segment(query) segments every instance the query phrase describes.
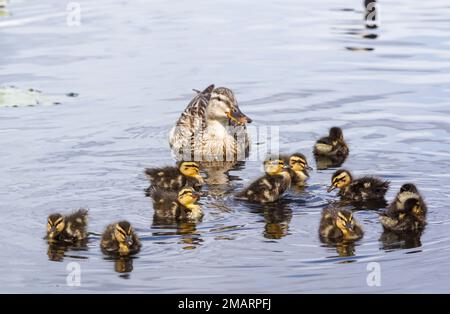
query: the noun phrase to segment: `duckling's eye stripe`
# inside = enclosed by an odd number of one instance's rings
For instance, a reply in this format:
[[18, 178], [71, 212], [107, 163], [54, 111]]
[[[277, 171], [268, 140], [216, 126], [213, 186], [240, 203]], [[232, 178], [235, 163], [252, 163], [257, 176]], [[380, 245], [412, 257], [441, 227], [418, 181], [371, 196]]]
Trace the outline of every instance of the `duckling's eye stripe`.
[[194, 168], [199, 169], [199, 166], [194, 164], [188, 164], [184, 166], [187, 168]]
[[179, 195], [180, 197], [184, 195], [189, 194], [192, 192], [190, 191], [185, 191], [183, 192]]

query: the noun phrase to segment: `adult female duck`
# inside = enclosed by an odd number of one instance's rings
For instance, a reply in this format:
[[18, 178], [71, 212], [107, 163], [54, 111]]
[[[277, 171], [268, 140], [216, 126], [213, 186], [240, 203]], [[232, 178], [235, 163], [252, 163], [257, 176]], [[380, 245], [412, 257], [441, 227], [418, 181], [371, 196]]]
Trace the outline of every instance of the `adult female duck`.
[[223, 87], [214, 88], [214, 85], [210, 85], [204, 91], [200, 92], [193, 98], [178, 120], [174, 128], [170, 131], [169, 138], [170, 145], [172, 150], [178, 159], [186, 160], [205, 161], [223, 161], [244, 160], [248, 154], [250, 145], [249, 138], [246, 127], [246, 123], [250, 123], [251, 119], [241, 112], [236, 99], [233, 93], [230, 89]]

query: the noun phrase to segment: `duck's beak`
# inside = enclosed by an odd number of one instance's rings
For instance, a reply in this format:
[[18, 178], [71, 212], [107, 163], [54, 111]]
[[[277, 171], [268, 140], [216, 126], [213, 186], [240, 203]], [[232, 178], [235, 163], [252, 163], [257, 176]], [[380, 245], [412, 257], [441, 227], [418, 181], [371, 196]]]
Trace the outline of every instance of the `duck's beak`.
[[289, 169], [292, 167], [289, 165], [285, 165], [284, 164], [283, 169]]
[[129, 246], [131, 246], [133, 244], [133, 240], [131, 236], [127, 236], [125, 239], [125, 243]]
[[198, 201], [200, 197], [200, 193], [194, 192], [193, 191], [192, 196], [195, 201]]
[[232, 121], [240, 125], [253, 122], [252, 121], [252, 120], [241, 111], [237, 105], [234, 110], [235, 111], [229, 112], [227, 114], [228, 118]]
[[336, 186], [330, 186], [327, 190], [328, 194], [329, 193], [337, 188]]
[[311, 171], [314, 170], [313, 167], [312, 167], [308, 165], [306, 165], [306, 169]]

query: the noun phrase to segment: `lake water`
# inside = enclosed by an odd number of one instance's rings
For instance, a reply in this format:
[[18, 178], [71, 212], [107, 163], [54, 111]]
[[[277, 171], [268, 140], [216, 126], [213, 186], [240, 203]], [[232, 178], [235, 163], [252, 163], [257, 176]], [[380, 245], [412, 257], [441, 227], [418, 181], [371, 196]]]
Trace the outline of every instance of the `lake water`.
[[[34, 1], [10, 0], [0, 16], [0, 86], [15, 86], [18, 90], [39, 89], [45, 97], [57, 97], [59, 105], [42, 101], [37, 106], [0, 107], [0, 200], [1, 204], [0, 253], [0, 292], [125, 292], [174, 293], [201, 292], [339, 292], [450, 292], [450, 209], [448, 205], [450, 185], [450, 6], [446, 0], [381, 2], [378, 6], [378, 28], [365, 27], [362, 1], [228, 1], [197, 1], [193, 4], [170, 1], [81, 1], [81, 26], [67, 26], [66, 1], [54, 0]], [[261, 175], [260, 160], [248, 161], [244, 167], [230, 172], [234, 179], [216, 195], [202, 199], [206, 217], [196, 226], [154, 227], [152, 202], [142, 192], [148, 185], [142, 171], [146, 167], [172, 164], [167, 133], [194, 94], [192, 88], [201, 89], [212, 83], [233, 88], [242, 110], [254, 120], [253, 126], [279, 128], [281, 152], [304, 151], [315, 169], [311, 145], [333, 125], [341, 126], [352, 151], [344, 166], [358, 175], [375, 174], [393, 182], [386, 198], [391, 201], [403, 182], [415, 182], [428, 201], [428, 225], [421, 238], [411, 243], [385, 243], [379, 239], [383, 231], [375, 211], [356, 211], [355, 216], [362, 224], [366, 234], [349, 252], [322, 244], [318, 237], [319, 213], [336, 196], [325, 193], [334, 169], [312, 171], [308, 187], [300, 194], [291, 193], [279, 204], [267, 208], [239, 203], [226, 196]], [[47, 242], [43, 239], [47, 215], [56, 211], [67, 212], [80, 207], [89, 207], [91, 235], [87, 249], [69, 250], [57, 258], [49, 259]], [[99, 235], [105, 226], [121, 218], [131, 221], [143, 241], [143, 249], [126, 269], [102, 255], [99, 249]], [[81, 266], [81, 286], [68, 286], [66, 280], [71, 261]], [[380, 287], [366, 284], [373, 262], [378, 262], [381, 274]], [[75, 92], [79, 97], [66, 97]]]

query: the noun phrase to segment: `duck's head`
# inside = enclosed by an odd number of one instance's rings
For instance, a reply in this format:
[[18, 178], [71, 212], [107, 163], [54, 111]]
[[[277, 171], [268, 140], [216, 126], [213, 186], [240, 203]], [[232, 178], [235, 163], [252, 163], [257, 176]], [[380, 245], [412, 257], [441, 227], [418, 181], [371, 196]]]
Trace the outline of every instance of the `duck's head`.
[[280, 174], [284, 171], [289, 168], [289, 165], [285, 163], [285, 158], [281, 157], [277, 158], [269, 157], [264, 161], [264, 168], [266, 173], [270, 175], [275, 175]]
[[202, 184], [205, 182], [200, 174], [200, 168], [198, 163], [196, 162], [188, 161], [184, 161], [179, 164], [179, 171], [184, 175], [188, 177], [191, 177], [196, 179]]
[[331, 185], [326, 192], [330, 192], [337, 188], [341, 189], [347, 187], [353, 181], [352, 176], [349, 171], [343, 169], [336, 171], [333, 175], [331, 181]]
[[64, 217], [60, 214], [53, 214], [48, 217], [47, 228], [47, 235], [48, 239], [54, 239], [63, 231], [65, 226], [65, 222]]
[[405, 212], [410, 213], [411, 213], [415, 216], [423, 216], [425, 213], [425, 211], [421, 204], [421, 202], [416, 198], [410, 198], [405, 201], [404, 210]]
[[334, 140], [343, 140], [344, 138], [342, 129], [338, 127], [331, 127], [329, 131], [329, 137]]
[[116, 223], [114, 227], [114, 236], [117, 241], [118, 241], [120, 246], [126, 247], [130, 247], [134, 244], [133, 235], [133, 230], [130, 223], [127, 221], [121, 221], [117, 223]]
[[211, 120], [230, 121], [234, 125], [243, 125], [247, 123], [251, 123], [253, 121], [243, 113], [241, 111], [239, 107], [236, 99], [233, 93], [230, 89], [223, 87], [218, 87], [212, 91], [210, 100], [206, 110], [207, 118]]
[[178, 193], [178, 197], [177, 195], [178, 202], [188, 208], [190, 208], [194, 206], [197, 206], [196, 202], [197, 202], [200, 196], [191, 188], [182, 188]]
[[344, 237], [350, 235], [352, 235], [355, 231], [355, 222], [353, 218], [352, 212], [351, 212], [347, 210], [338, 210], [336, 216], [334, 217], [335, 219], [335, 223], [337, 228], [339, 228], [344, 235]]
[[409, 192], [414, 193], [418, 193], [418, 189], [417, 188], [414, 184], [409, 183], [402, 185], [402, 187], [400, 189], [400, 193]]
[[296, 171], [312, 170], [312, 167], [309, 166], [306, 158], [303, 154], [297, 153], [293, 154], [289, 157], [289, 165], [292, 170], [298, 172]]

